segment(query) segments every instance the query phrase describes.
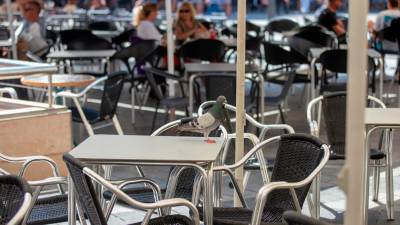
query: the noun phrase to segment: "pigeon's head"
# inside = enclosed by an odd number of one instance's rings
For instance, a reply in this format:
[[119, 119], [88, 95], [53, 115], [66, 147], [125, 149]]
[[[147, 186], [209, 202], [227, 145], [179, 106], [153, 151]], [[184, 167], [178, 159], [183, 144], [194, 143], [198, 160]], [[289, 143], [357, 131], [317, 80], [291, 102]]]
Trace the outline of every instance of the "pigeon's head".
[[219, 96], [216, 100], [216, 104], [222, 105], [226, 103], [227, 103], [226, 97], [224, 96]]

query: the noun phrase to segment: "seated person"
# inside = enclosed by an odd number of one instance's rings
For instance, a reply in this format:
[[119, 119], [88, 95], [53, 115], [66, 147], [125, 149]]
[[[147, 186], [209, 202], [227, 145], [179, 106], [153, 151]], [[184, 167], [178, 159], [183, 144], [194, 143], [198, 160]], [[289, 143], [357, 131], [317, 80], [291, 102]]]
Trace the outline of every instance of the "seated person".
[[329, 0], [327, 8], [322, 11], [318, 19], [318, 24], [325, 27], [329, 30], [335, 33], [339, 40], [339, 42], [343, 42], [345, 40], [346, 30], [344, 25], [342, 21], [338, 19], [336, 14], [337, 10], [341, 7], [342, 3], [342, 0]]
[[155, 40], [159, 42], [161, 42], [163, 38], [163, 36], [156, 27], [154, 23], [157, 18], [158, 12], [158, 8], [156, 4], [154, 3], [147, 3], [139, 7], [136, 11], [134, 26], [136, 27], [137, 31], [137, 36], [142, 39], [145, 40]]
[[28, 0], [21, 2], [20, 6], [22, 14], [23, 19], [22, 30], [17, 44], [19, 53], [19, 58], [24, 59], [26, 52], [29, 51], [37, 56], [42, 57], [48, 52], [49, 48], [47, 41], [46, 43], [45, 34], [46, 30], [39, 17], [43, 4], [42, 0]]
[[[376, 39], [378, 32], [391, 25], [392, 20], [400, 17], [400, 11], [398, 8], [399, 5], [398, 0], [387, 0], [387, 8], [389, 9], [380, 12], [377, 16], [375, 23], [371, 21], [368, 22], [368, 27], [373, 36], [373, 39]], [[383, 40], [380, 46], [376, 46], [379, 50], [384, 49], [398, 51], [398, 47], [396, 42], [389, 41], [387, 40]]]
[[178, 44], [181, 44], [188, 39], [204, 38], [208, 38], [211, 36], [210, 35], [206, 28], [202, 24], [195, 20], [195, 10], [192, 4], [186, 1], [184, 2], [183, 2], [178, 11], [177, 22], [176, 20], [175, 27], [175, 33], [176, 39]]

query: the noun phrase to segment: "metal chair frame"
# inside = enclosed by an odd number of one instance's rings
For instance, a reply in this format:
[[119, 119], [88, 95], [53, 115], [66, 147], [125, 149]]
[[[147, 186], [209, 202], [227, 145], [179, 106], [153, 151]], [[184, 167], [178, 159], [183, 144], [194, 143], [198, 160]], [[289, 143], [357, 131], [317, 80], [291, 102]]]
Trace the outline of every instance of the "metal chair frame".
[[[273, 130], [282, 130], [288, 133], [295, 133], [294, 129], [290, 125], [284, 124], [262, 124], [246, 113], [245, 116], [246, 121], [255, 127], [260, 129], [260, 133], [258, 137], [253, 134], [249, 133], [245, 133], [244, 138], [249, 140], [255, 147], [259, 142], [264, 140], [266, 136], [268, 131]], [[268, 167], [262, 152], [257, 152], [256, 155], [257, 160], [260, 164], [260, 170], [264, 184], [266, 184], [269, 182]], [[236, 133], [228, 134], [228, 139], [224, 149], [223, 156], [223, 161], [225, 165], [229, 147], [232, 142], [236, 137]], [[199, 116], [205, 113], [204, 110], [215, 104], [215, 101], [208, 101], [201, 104], [198, 110], [198, 114]], [[246, 170], [244, 176], [244, 189], [246, 188], [249, 177], [251, 173], [251, 170]], [[232, 112], [236, 113], [236, 107], [228, 104], [224, 104], [225, 109]]]
[[[61, 185], [67, 185], [67, 178], [60, 176], [59, 168], [55, 162], [51, 158], [44, 156], [34, 156], [16, 157], [8, 156], [0, 152], [0, 160], [10, 163], [15, 164], [21, 164], [21, 167], [19, 171], [17, 176], [23, 178], [29, 167], [34, 163], [43, 163], [48, 165], [51, 169], [53, 176], [41, 180], [29, 181], [26, 182], [34, 189], [32, 197], [26, 214], [23, 219], [22, 224], [27, 224], [29, 216], [33, 209], [35, 205], [35, 203], [38, 199], [42, 191], [45, 186], [51, 186], [56, 185], [58, 194], [62, 195], [66, 193]], [[0, 168], [0, 174], [9, 174], [9, 172], [4, 170]], [[46, 193], [52, 193], [56, 190], [47, 190]]]
[[[254, 210], [252, 214], [251, 225], [260, 225], [263, 212], [268, 196], [272, 191], [280, 189], [289, 189], [294, 202], [295, 203], [296, 211], [301, 212], [301, 208], [299, 202], [295, 189], [302, 187], [311, 183], [316, 177], [327, 163], [329, 159], [329, 148], [325, 143], [320, 147], [324, 150], [324, 155], [319, 164], [313, 171], [311, 174], [301, 181], [297, 182], [270, 182], [264, 185], [258, 192], [256, 199], [256, 204]], [[224, 171], [232, 175], [234, 170], [244, 165], [245, 163], [252, 155], [261, 150], [261, 152], [266, 145], [275, 143], [281, 141], [281, 136], [276, 136], [263, 141], [257, 145], [252, 149], [239, 161], [232, 165], [219, 166], [214, 168], [214, 171]]]
[[[309, 126], [310, 130], [310, 134], [317, 137], [320, 137], [320, 129], [322, 114], [322, 103], [325, 97], [326, 96], [320, 96], [310, 101], [307, 107], [307, 122]], [[386, 173], [393, 168], [388, 167], [389, 163], [382, 164], [380, 161], [382, 160], [369, 160], [374, 163], [368, 166], [373, 167], [373, 173], [374, 191], [373, 200], [376, 201], [378, 200], [379, 191], [380, 175], [379, 176], [380, 167], [386, 167]], [[320, 199], [319, 195], [320, 191], [320, 175], [318, 175], [314, 185], [316, 197], [317, 205], [313, 213], [316, 218], [319, 218], [319, 203]], [[376, 105], [382, 108], [386, 108], [385, 104], [377, 98], [369, 95], [367, 99], [372, 102]], [[383, 139], [385, 143], [386, 147], [388, 142], [390, 144], [390, 136], [391, 130], [385, 130], [383, 134]], [[386, 180], [386, 185], [389, 185], [391, 183], [392, 177], [388, 177]], [[391, 161], [391, 154], [386, 154], [386, 161]], [[315, 107], [319, 109], [315, 118]], [[345, 92], [337, 92], [337, 95], [345, 94]], [[387, 194], [387, 198], [390, 196]]]

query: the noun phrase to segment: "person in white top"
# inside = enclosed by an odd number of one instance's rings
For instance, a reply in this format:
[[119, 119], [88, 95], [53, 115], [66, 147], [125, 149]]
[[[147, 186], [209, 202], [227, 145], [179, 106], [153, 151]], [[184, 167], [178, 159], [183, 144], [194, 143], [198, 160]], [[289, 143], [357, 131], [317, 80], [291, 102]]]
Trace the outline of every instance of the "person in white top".
[[140, 8], [137, 13], [135, 22], [134, 23], [137, 29], [137, 36], [142, 39], [147, 40], [155, 40], [161, 42], [163, 38], [163, 35], [159, 32], [154, 23], [157, 17], [158, 13], [158, 8], [156, 4], [154, 3], [147, 3], [140, 7]]
[[[374, 38], [376, 38], [377, 37], [377, 33], [383, 29], [390, 26], [393, 19], [398, 18], [400, 17], [399, 3], [398, 0], [387, 0], [387, 8], [389, 9], [380, 12], [377, 16], [375, 23], [371, 21], [368, 22], [368, 27]], [[392, 50], [392, 49], [397, 51], [398, 48], [397, 43], [386, 40], [382, 40], [382, 46], [377, 46], [378, 48]]]

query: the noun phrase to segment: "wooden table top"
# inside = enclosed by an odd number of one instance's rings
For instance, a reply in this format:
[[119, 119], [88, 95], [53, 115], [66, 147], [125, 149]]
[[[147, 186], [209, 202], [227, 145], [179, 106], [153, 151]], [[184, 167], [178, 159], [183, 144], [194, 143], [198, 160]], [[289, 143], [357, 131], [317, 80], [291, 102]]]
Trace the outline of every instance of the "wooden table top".
[[[57, 87], [79, 87], [86, 86], [95, 81], [95, 77], [90, 75], [70, 74], [56, 74], [52, 75], [52, 86]], [[48, 87], [49, 83], [48, 75], [31, 75], [33, 76], [28, 76], [21, 78], [21, 83], [28, 86], [37, 87]]]

